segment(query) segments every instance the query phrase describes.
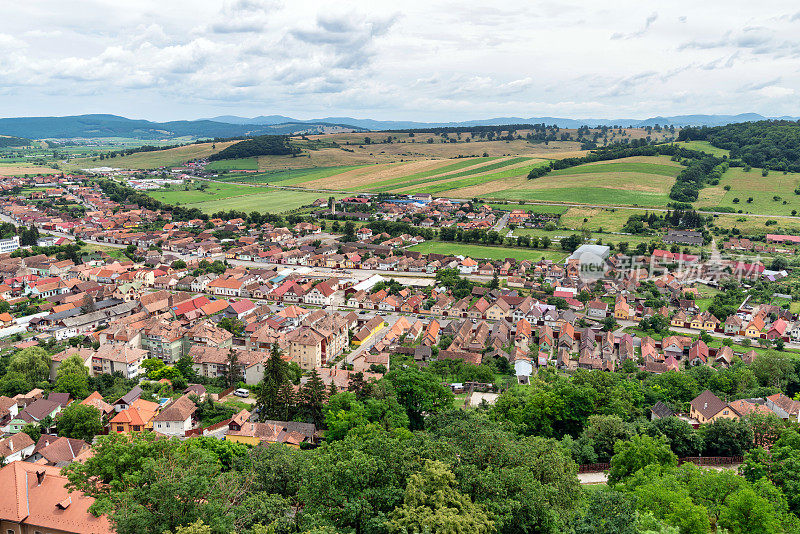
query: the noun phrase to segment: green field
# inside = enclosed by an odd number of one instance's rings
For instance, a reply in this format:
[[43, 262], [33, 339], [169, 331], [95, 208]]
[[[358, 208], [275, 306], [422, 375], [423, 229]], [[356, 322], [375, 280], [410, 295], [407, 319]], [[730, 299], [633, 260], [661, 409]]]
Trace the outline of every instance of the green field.
[[497, 259], [514, 258], [518, 260], [526, 260], [538, 261], [542, 259], [548, 259], [557, 262], [563, 261], [567, 254], [560, 251], [502, 247], [434, 241], [429, 241], [411, 247], [408, 249], [425, 253], [432, 253], [469, 256], [474, 259]]
[[586, 164], [570, 168], [552, 171], [548, 176], [561, 176], [581, 174], [606, 173], [632, 173], [651, 174], [675, 177], [679, 174], [682, 168], [674, 165], [668, 165], [656, 163], [649, 163], [638, 161], [631, 161], [617, 160], [619, 161]]
[[[581, 165], [552, 172], [542, 177], [530, 180], [504, 182], [508, 187], [487, 192], [481, 196], [514, 200], [566, 202], [596, 205], [615, 205], [664, 207], [669, 201], [669, 192], [682, 167], [663, 156], [652, 157], [641, 156]], [[498, 175], [495, 179], [509, 178], [509, 175]]]
[[302, 184], [306, 182], [329, 177], [351, 170], [363, 167], [362, 165], [355, 165], [351, 166], [342, 166], [307, 168], [247, 174], [236, 174], [222, 175], [219, 180], [228, 182], [247, 183], [256, 183], [263, 184], [280, 182], [281, 185], [289, 186]]
[[257, 158], [254, 157], [250, 158], [242, 158], [213, 161], [204, 166], [206, 170], [216, 171], [241, 170], [258, 170], [258, 162]]
[[683, 142], [677, 143], [678, 146], [689, 149], [703, 151], [717, 157], [728, 156], [730, 151], [712, 146], [708, 141], [689, 141], [687, 142]]
[[292, 210], [311, 203], [322, 196], [327, 199], [327, 195], [316, 192], [273, 190], [261, 188], [247, 188], [250, 193], [241, 195], [202, 202], [187, 203], [182, 205], [191, 208], [197, 207], [204, 212], [209, 214], [220, 211], [234, 210], [243, 211], [248, 213], [252, 211], [275, 213], [280, 213]]
[[206, 190], [192, 189], [186, 191], [181, 188], [169, 189], [161, 189], [147, 192], [148, 195], [155, 199], [168, 204], [184, 205], [202, 202], [207, 202], [239, 196], [252, 194], [261, 190], [254, 187], [234, 184], [222, 184], [214, 182], [201, 182], [208, 186]]
[[[800, 196], [794, 194], [794, 190], [800, 186], [800, 173], [784, 173], [776, 171], [770, 171], [768, 176], [764, 177], [761, 170], [754, 168], [747, 172], [742, 168], [734, 167], [728, 169], [723, 175], [718, 185], [704, 188], [700, 192], [700, 197], [696, 204], [697, 207], [712, 209], [716, 207], [732, 208], [747, 213], [792, 216], [790, 211], [800, 209]], [[747, 202], [751, 197], [753, 202]], [[724, 190], [727, 185], [729, 190]], [[733, 201], [738, 198], [738, 202]]]
[[571, 188], [525, 189], [509, 189], [484, 195], [491, 198], [516, 199], [534, 201], [554, 201], [579, 203], [593, 205], [610, 205], [651, 206], [656, 207], [665, 206], [669, 200], [668, 193], [653, 193], [601, 187], [586, 187], [578, 189], [570, 187]]
[[484, 202], [480, 205], [486, 205], [495, 210], [503, 210], [507, 211], [518, 210], [522, 210], [528, 212], [548, 214], [564, 214], [569, 208], [566, 206], [555, 204], [541, 204], [535, 205], [512, 203], [506, 204], [500, 203]]

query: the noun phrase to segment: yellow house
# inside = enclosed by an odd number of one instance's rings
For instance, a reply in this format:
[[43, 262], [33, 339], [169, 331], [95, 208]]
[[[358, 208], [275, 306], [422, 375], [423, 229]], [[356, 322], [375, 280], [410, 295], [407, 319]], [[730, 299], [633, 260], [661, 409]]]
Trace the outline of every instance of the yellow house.
[[705, 318], [703, 326], [704, 330], [712, 331], [716, 330], [719, 326], [720, 322], [713, 314], [708, 313]]
[[703, 328], [704, 323], [703, 318], [699, 315], [697, 316], [696, 316], [691, 320], [690, 327], [694, 329], [702, 330]]
[[684, 327], [686, 320], [687, 320], [686, 315], [683, 311], [679, 311], [679, 312], [675, 314], [671, 320], [671, 326], [680, 327]]
[[690, 417], [702, 424], [709, 423], [719, 419], [740, 419], [739, 415], [731, 406], [720, 399], [707, 389], [690, 403]]
[[764, 327], [764, 320], [759, 316], [755, 316], [745, 329], [745, 336], [751, 338], [759, 338], [762, 331]]
[[615, 305], [614, 314], [615, 319], [627, 320], [631, 318], [630, 307], [624, 299], [621, 298], [616, 301]]
[[386, 324], [382, 317], [376, 316], [365, 324], [353, 337], [351, 343], [357, 346], [361, 345], [384, 328]]

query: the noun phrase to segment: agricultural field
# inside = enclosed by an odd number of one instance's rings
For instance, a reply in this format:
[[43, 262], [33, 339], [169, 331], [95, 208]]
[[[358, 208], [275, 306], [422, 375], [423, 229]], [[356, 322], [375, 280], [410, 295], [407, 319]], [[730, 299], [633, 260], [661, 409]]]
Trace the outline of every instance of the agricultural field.
[[222, 181], [236, 183], [265, 184], [274, 184], [284, 186], [300, 186], [305, 187], [304, 183], [331, 177], [361, 168], [364, 166], [337, 166], [335, 167], [307, 168], [278, 171], [251, 173], [244, 174], [242, 173], [222, 174], [216, 179]]
[[302, 206], [310, 204], [315, 200], [320, 197], [320, 193], [314, 192], [290, 191], [261, 188], [248, 188], [248, 193], [200, 202], [184, 203], [185, 207], [198, 208], [205, 213], [211, 214], [218, 211], [237, 210], [246, 212], [257, 211], [264, 213], [281, 213], [297, 209]]
[[[193, 188], [186, 190], [182, 187], [155, 190], [146, 192], [148, 195], [155, 199], [168, 204], [182, 205], [219, 200], [234, 197], [251, 194], [262, 191], [262, 189], [243, 185], [231, 184], [223, 184], [212, 182], [201, 182], [194, 184]], [[206, 189], [199, 189], [205, 184]]]
[[603, 205], [621, 205], [663, 207], [669, 202], [669, 191], [682, 167], [666, 157], [638, 157], [581, 165], [573, 168], [556, 171], [537, 179], [531, 180], [524, 178], [510, 188], [485, 193], [485, 197], [523, 200], [556, 201]]
[[729, 156], [729, 151], [725, 149], [714, 147], [707, 141], [694, 140], [696, 141], [681, 142], [679, 145], [684, 148], [706, 152], [716, 157]]
[[19, 162], [17, 163], [0, 163], [0, 176], [19, 176], [45, 174], [56, 174], [62, 172], [56, 168], [30, 163]]
[[[773, 233], [778, 234], [795, 234], [800, 233], [800, 218], [782, 217], [759, 216], [736, 214], [722, 214], [720, 215], [714, 215], [713, 223], [721, 228], [730, 229], [736, 228], [745, 235]], [[776, 224], [766, 224], [774, 220]]]
[[518, 260], [530, 260], [537, 261], [541, 259], [551, 260], [555, 262], [562, 262], [568, 253], [560, 251], [491, 246], [435, 241], [428, 241], [408, 248], [408, 249], [425, 253], [432, 253], [469, 256], [474, 259], [497, 259], [514, 258]]
[[754, 168], [747, 172], [742, 168], [734, 167], [728, 169], [723, 175], [718, 185], [703, 188], [700, 192], [700, 196], [695, 205], [700, 208], [712, 209], [718, 207], [732, 208], [743, 213], [749, 213], [769, 215], [781, 215], [792, 216], [792, 210], [797, 210], [800, 206], [800, 197], [793, 192], [800, 186], [800, 173], [784, 173], [777, 171], [770, 171], [767, 177], [762, 176], [762, 170]]
[[488, 202], [483, 202], [478, 205], [486, 205], [496, 210], [503, 210], [507, 211], [518, 210], [522, 210], [528, 212], [554, 214], [565, 214], [570, 208], [566, 206], [555, 204], [528, 204], [510, 203]]
[[207, 157], [235, 143], [235, 141], [225, 141], [227, 142], [191, 144], [171, 149], [136, 153], [126, 156], [112, 158], [101, 160], [97, 158], [86, 158], [71, 160], [70, 165], [76, 168], [87, 168], [103, 166], [126, 169], [154, 169], [164, 167], [170, 167], [183, 165], [188, 161]]
[[215, 161], [208, 163], [205, 168], [206, 170], [217, 171], [246, 170], [258, 170], [258, 158], [237, 158], [239, 159], [234, 159]]

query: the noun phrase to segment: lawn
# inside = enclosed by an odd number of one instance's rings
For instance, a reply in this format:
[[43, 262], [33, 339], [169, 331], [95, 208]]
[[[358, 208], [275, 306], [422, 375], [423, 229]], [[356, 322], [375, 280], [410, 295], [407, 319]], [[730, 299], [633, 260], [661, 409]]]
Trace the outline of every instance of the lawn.
[[796, 210], [800, 204], [798, 196], [794, 194], [794, 190], [800, 186], [800, 174], [770, 171], [768, 176], [764, 177], [760, 169], [753, 168], [749, 172], [745, 172], [744, 168], [730, 168], [724, 174], [718, 185], [705, 188], [701, 190], [696, 206], [711, 209], [718, 207], [732, 208], [745, 213], [772, 215], [791, 215], [792, 209]]
[[566, 252], [559, 251], [504, 247], [434, 241], [428, 241], [409, 248], [409, 250], [419, 251], [425, 253], [432, 253], [468, 256], [474, 259], [483, 259], [500, 260], [508, 258], [514, 258], [518, 260], [526, 260], [538, 261], [542, 259], [548, 259], [559, 263], [567, 256]]
[[242, 194], [235, 196], [202, 202], [188, 203], [182, 205], [190, 208], [195, 207], [200, 209], [204, 212], [210, 214], [220, 211], [235, 210], [247, 212], [256, 211], [263, 213], [280, 213], [292, 210], [311, 203], [322, 195], [317, 192], [312, 192], [277, 190], [271, 190], [263, 188], [247, 188], [250, 194]]
[[251, 158], [242, 158], [213, 161], [207, 164], [205, 168], [207, 170], [215, 171], [230, 170], [258, 170], [258, 162], [257, 158], [253, 157]]
[[[631, 215], [645, 213], [645, 210], [618, 210], [605, 208], [577, 207], [571, 207], [560, 218], [561, 225], [571, 228], [586, 228], [592, 231], [604, 231], [617, 232], [621, 231]], [[586, 223], [583, 219], [587, 219]]]
[[89, 254], [95, 252], [102, 252], [106, 253], [110, 256], [117, 259], [125, 260], [129, 259], [124, 253], [124, 249], [117, 248], [91, 243], [86, 243], [81, 249], [80, 254]]

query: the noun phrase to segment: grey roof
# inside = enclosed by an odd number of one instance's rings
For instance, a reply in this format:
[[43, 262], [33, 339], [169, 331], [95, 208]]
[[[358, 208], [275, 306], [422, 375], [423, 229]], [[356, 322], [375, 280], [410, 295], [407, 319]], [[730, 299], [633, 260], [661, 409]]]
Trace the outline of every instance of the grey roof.
[[660, 401], [659, 401], [650, 409], [653, 415], [658, 418], [663, 418], [670, 417], [674, 416], [674, 413], [667, 405]]

